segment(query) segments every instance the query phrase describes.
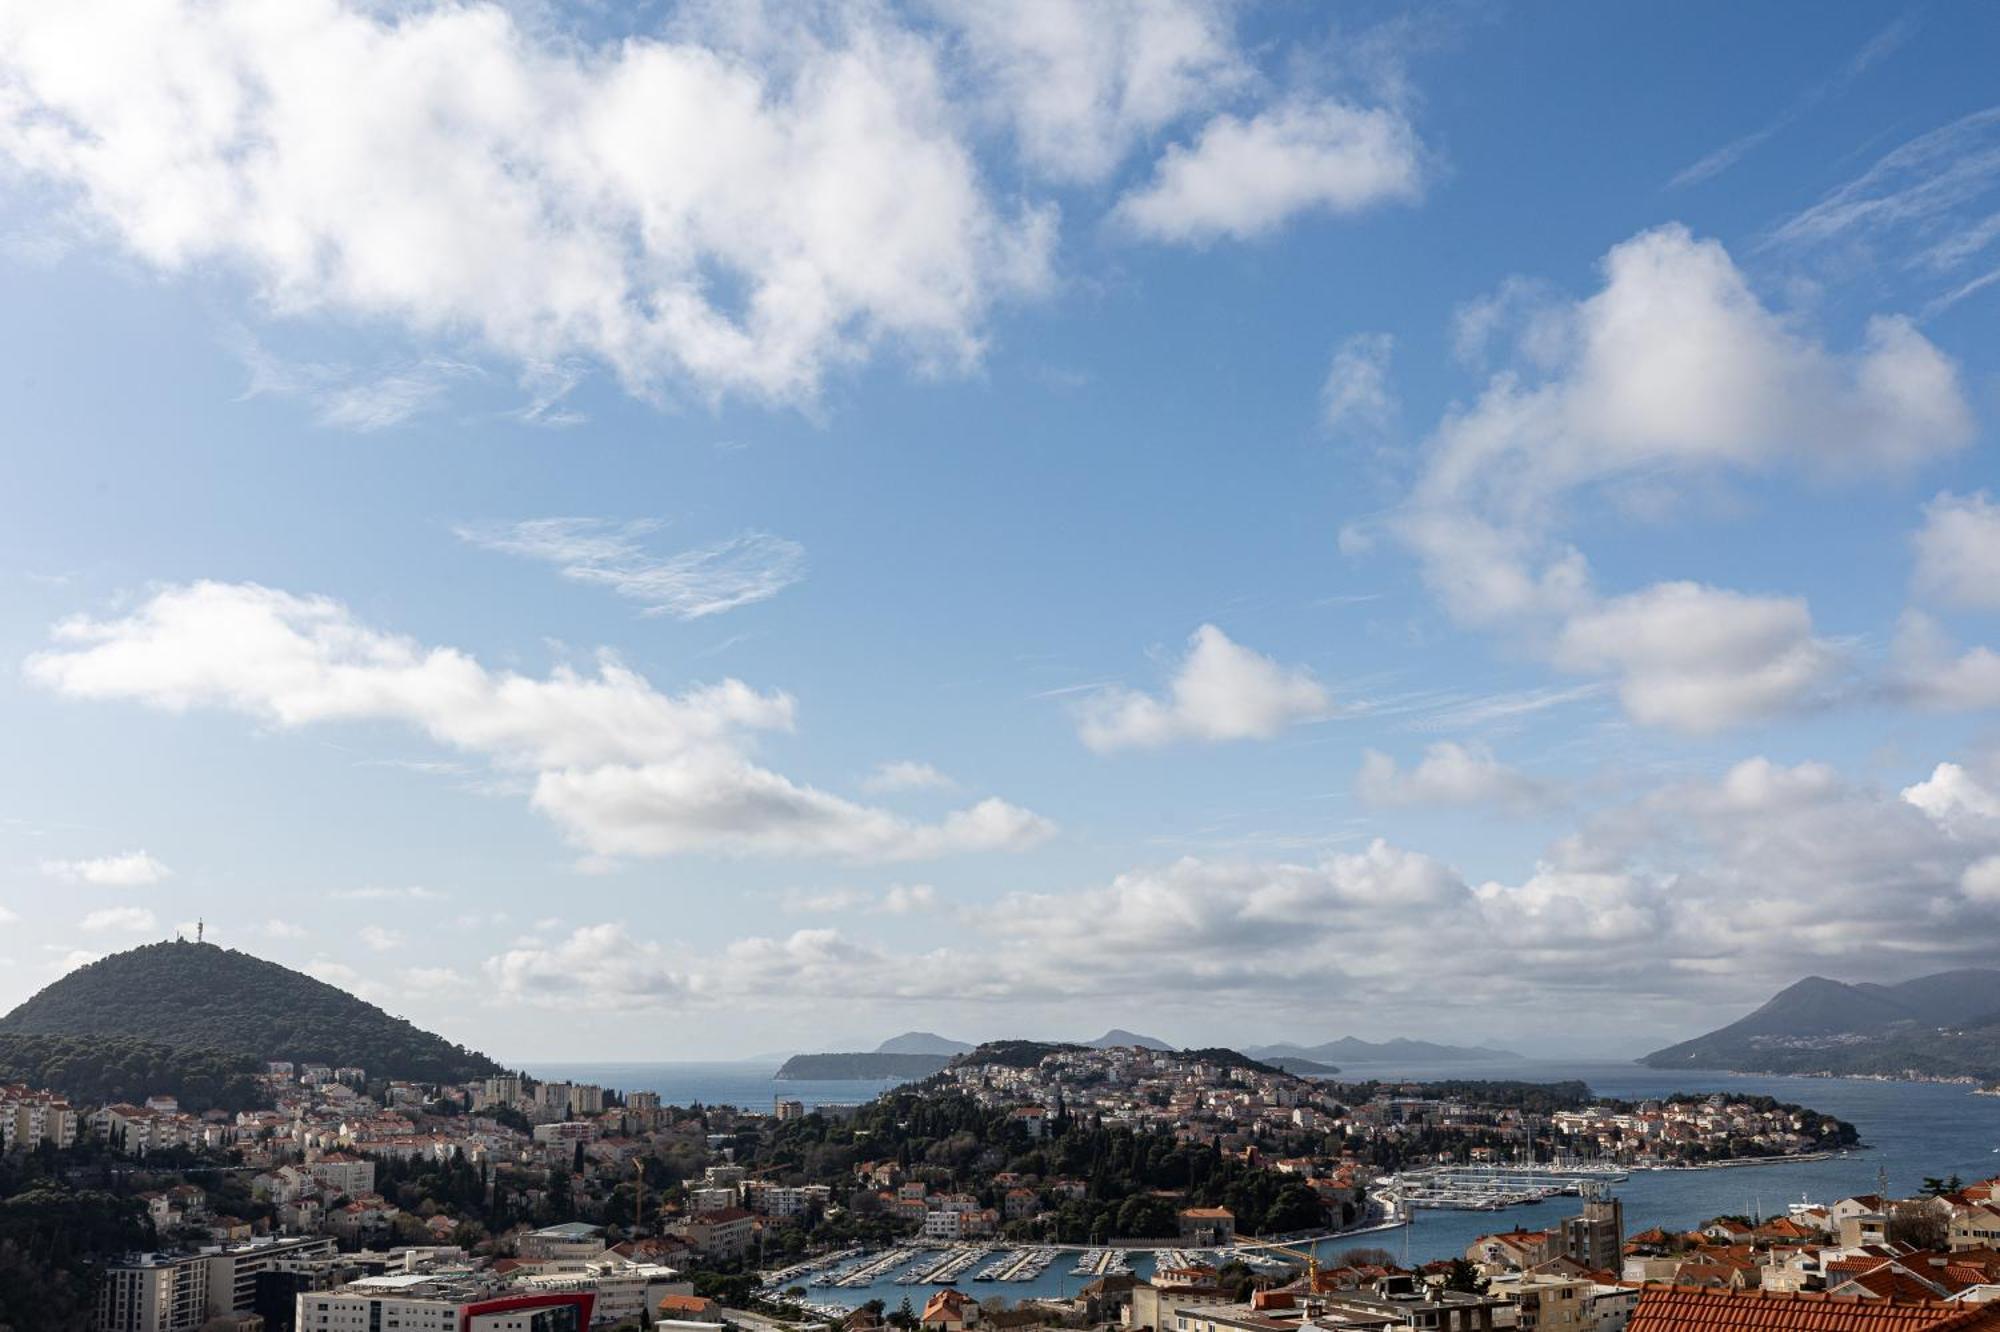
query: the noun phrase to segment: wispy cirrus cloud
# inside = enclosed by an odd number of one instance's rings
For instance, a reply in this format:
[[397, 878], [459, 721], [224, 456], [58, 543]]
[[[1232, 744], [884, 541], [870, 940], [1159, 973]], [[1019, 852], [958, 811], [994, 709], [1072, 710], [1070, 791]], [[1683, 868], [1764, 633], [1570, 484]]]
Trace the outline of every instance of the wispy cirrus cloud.
[[1766, 124], [1722, 145], [1676, 173], [1668, 183], [1669, 188], [1683, 188], [1722, 175], [1747, 156], [1825, 102], [1840, 95], [1867, 72], [1900, 49], [1916, 29], [1916, 19], [1907, 15], [1894, 21], [1869, 40], [1832, 75], [1809, 86]]
[[1921, 313], [1925, 320], [2000, 281], [2000, 258], [1994, 250], [2000, 239], [2000, 104], [1976, 111], [1900, 144], [1862, 172], [1773, 229], [1765, 246], [1840, 254], [1846, 263], [1856, 251], [1880, 258], [1935, 291]]
[[236, 352], [251, 376], [241, 399], [272, 397], [300, 400], [309, 406], [318, 425], [368, 434], [398, 426], [442, 403], [453, 384], [482, 376], [482, 370], [467, 361], [432, 355], [372, 370], [337, 362], [287, 361], [245, 336], [236, 340]]
[[665, 525], [656, 519], [619, 522], [601, 518], [555, 517], [504, 524], [463, 524], [453, 529], [458, 538], [478, 547], [553, 564], [565, 578], [606, 588], [641, 605], [644, 614], [694, 620], [770, 599], [805, 578], [805, 551], [798, 543], [763, 532], [748, 531], [709, 545], [666, 554], [650, 552], [643, 541]]

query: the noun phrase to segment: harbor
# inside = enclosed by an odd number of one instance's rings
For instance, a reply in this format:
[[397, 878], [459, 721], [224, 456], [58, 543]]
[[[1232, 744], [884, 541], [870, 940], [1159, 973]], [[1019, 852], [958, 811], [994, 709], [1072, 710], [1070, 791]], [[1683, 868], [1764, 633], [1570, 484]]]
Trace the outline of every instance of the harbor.
[[1521, 1166], [1438, 1166], [1405, 1171], [1379, 1179], [1373, 1187], [1374, 1196], [1401, 1211], [1414, 1208], [1440, 1208], [1494, 1212], [1512, 1206], [1540, 1203], [1555, 1196], [1582, 1196], [1586, 1191], [1630, 1179], [1625, 1171], [1611, 1166], [1590, 1166], [1579, 1169], [1545, 1165]]

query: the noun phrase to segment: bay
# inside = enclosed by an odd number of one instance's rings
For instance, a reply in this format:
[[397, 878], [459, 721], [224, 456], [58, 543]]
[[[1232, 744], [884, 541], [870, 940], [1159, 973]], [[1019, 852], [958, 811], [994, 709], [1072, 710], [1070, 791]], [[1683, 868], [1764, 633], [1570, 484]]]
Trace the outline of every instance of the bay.
[[[1344, 1067], [1339, 1080], [1510, 1080], [1540, 1082], [1582, 1080], [1599, 1096], [1636, 1100], [1687, 1092], [1767, 1095], [1836, 1116], [1857, 1126], [1864, 1149], [1823, 1161], [1698, 1170], [1637, 1172], [1612, 1190], [1624, 1203], [1627, 1235], [1650, 1227], [1687, 1228], [1718, 1214], [1774, 1215], [1802, 1197], [1823, 1203], [1885, 1187], [1893, 1196], [1914, 1193], [1925, 1177], [1958, 1175], [1969, 1181], [2000, 1174], [2000, 1097], [1979, 1096], [1966, 1085], [1749, 1075], [1693, 1070], [1662, 1071], [1627, 1063], [1526, 1061], [1423, 1065], [1370, 1064]], [[657, 1090], [665, 1103], [729, 1104], [767, 1110], [774, 1098], [797, 1099], [808, 1105], [859, 1103], [894, 1084], [876, 1081], [802, 1082], [775, 1080], [775, 1063], [581, 1063], [534, 1063], [526, 1068], [534, 1076], [590, 1082], [623, 1090]], [[1420, 1209], [1409, 1227], [1324, 1241], [1318, 1247], [1323, 1260], [1360, 1246], [1386, 1249], [1400, 1261], [1418, 1263], [1461, 1254], [1481, 1235], [1508, 1228], [1543, 1228], [1574, 1212], [1576, 1200], [1561, 1198], [1492, 1212]], [[1038, 1279], [1022, 1283], [965, 1285], [983, 1299], [1070, 1295], [1085, 1282], [1061, 1259]], [[853, 1306], [878, 1297], [894, 1308], [907, 1296], [920, 1306], [930, 1288], [884, 1281], [858, 1289], [814, 1288], [814, 1300]], [[1150, 1259], [1135, 1255], [1134, 1271], [1149, 1274]]]

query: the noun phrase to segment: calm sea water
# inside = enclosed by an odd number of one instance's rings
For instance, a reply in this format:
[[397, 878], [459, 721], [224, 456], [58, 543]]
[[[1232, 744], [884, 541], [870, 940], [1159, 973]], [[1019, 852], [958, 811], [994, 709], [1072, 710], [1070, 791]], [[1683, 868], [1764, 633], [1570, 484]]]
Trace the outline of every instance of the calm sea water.
[[[1356, 1065], [1342, 1075], [1355, 1078], [1583, 1080], [1599, 1095], [1627, 1099], [1716, 1091], [1767, 1095], [1814, 1108], [1856, 1124], [1866, 1149], [1826, 1161], [1694, 1171], [1639, 1172], [1613, 1190], [1624, 1202], [1628, 1234], [1654, 1225], [1687, 1227], [1720, 1213], [1774, 1214], [1803, 1197], [1822, 1202], [1877, 1189], [1882, 1176], [1892, 1194], [1914, 1193], [1925, 1176], [1984, 1178], [2000, 1173], [2000, 1097], [1980, 1096], [1963, 1086], [1652, 1070], [1634, 1064], [1528, 1062], [1466, 1065]], [[765, 1108], [779, 1095], [811, 1105], [856, 1103], [878, 1095], [887, 1084], [876, 1082], [779, 1082], [772, 1077], [776, 1066], [738, 1063], [582, 1063], [530, 1065], [534, 1076], [592, 1082], [625, 1090], [655, 1090], [671, 1104], [696, 1101]], [[1496, 1230], [1552, 1224], [1575, 1207], [1575, 1199], [1558, 1199], [1493, 1213], [1421, 1209], [1410, 1227], [1325, 1242], [1320, 1251], [1328, 1259], [1356, 1245], [1379, 1247], [1416, 1262], [1460, 1254], [1479, 1236]], [[1060, 1260], [1034, 1282], [962, 1284], [983, 1299], [1072, 1294], [1086, 1279], [1069, 1275], [1070, 1262]], [[815, 1301], [857, 1305], [871, 1298], [884, 1298], [892, 1308], [907, 1295], [920, 1306], [929, 1289], [886, 1281], [861, 1289], [814, 1288]], [[1145, 1276], [1150, 1261], [1135, 1257], [1134, 1269]]]

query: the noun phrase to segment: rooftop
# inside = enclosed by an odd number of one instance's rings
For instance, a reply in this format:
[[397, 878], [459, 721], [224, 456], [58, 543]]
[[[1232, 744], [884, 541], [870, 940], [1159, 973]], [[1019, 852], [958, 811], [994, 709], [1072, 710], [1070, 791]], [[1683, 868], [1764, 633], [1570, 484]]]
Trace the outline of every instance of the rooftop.
[[1831, 1296], [1814, 1292], [1789, 1293], [1758, 1290], [1737, 1291], [1671, 1286], [1644, 1287], [1627, 1332], [1983, 1332], [2000, 1328], [2000, 1304], [1969, 1306], [1944, 1302]]

